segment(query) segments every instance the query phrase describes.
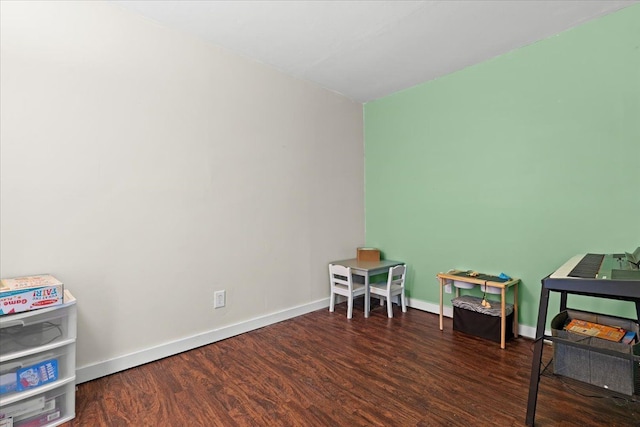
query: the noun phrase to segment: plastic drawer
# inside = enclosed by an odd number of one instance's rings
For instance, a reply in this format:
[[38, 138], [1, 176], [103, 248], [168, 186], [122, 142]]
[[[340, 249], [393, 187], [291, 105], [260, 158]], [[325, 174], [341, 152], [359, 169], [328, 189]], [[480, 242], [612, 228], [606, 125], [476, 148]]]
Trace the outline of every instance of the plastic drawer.
[[47, 391], [39, 393], [11, 404], [0, 406], [0, 419], [12, 417], [14, 427], [29, 426], [56, 426], [75, 418], [75, 384], [72, 382]]
[[11, 358], [13, 354], [19, 354], [43, 346], [76, 338], [76, 307], [75, 303], [64, 306], [9, 315], [0, 316], [0, 348], [2, 352], [0, 362]]
[[[3, 391], [0, 395], [0, 405], [4, 405], [21, 399], [21, 396], [26, 396], [37, 394], [40, 389], [44, 390], [53, 388], [70, 379], [75, 379], [75, 342], [64, 346], [25, 356], [0, 363], [0, 374], [4, 379], [3, 383], [4, 389], [0, 389]], [[52, 360], [57, 366], [57, 375], [51, 376], [49, 381], [43, 382], [39, 385], [32, 387], [27, 385], [25, 389], [19, 390], [20, 380], [17, 376], [17, 372], [22, 369], [31, 367]]]

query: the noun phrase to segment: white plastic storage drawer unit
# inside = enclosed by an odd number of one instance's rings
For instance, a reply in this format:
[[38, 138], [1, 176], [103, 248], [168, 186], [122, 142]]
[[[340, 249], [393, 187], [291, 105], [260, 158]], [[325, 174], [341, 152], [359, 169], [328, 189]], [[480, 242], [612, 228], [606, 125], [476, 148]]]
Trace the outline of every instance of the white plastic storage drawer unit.
[[66, 289], [63, 305], [32, 311], [0, 316], [0, 420], [12, 419], [13, 427], [24, 425], [55, 426], [75, 418], [75, 412], [76, 307], [75, 299]]

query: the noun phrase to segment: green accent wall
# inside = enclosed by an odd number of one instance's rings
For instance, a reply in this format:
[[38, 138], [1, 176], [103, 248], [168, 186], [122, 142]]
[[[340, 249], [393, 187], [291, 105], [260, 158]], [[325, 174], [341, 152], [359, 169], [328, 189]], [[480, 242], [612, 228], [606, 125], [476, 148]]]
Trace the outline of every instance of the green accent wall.
[[[635, 5], [544, 40], [365, 105], [365, 195], [366, 245], [381, 248], [384, 258], [405, 260], [409, 267], [407, 290], [412, 299], [438, 304], [437, 272], [453, 268], [470, 269], [492, 274], [504, 273], [522, 279], [519, 298], [521, 324], [535, 327], [540, 293], [540, 280], [576, 254], [633, 251], [640, 243], [640, 5]], [[627, 317], [636, 317], [631, 303], [570, 296], [569, 305]], [[557, 311], [558, 296], [551, 296], [550, 317]], [[444, 301], [450, 306], [449, 294]]]

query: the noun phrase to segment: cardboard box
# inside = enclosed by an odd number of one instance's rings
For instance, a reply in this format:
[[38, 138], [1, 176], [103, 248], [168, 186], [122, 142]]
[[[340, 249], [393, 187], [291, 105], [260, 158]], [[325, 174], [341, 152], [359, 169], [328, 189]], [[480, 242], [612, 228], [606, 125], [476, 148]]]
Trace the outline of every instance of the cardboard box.
[[58, 363], [57, 359], [50, 359], [18, 370], [14, 372], [7, 373], [2, 375], [2, 384], [0, 387], [0, 395], [17, 391], [22, 391], [37, 387], [58, 380]]
[[599, 324], [578, 319], [571, 319], [564, 329], [570, 332], [599, 338], [615, 342], [619, 342], [626, 335], [626, 330], [618, 327], [613, 327]]
[[5, 279], [0, 280], [0, 315], [11, 314], [59, 305], [63, 304], [63, 296], [64, 288], [63, 283], [51, 275], [44, 274], [39, 275]]
[[380, 261], [380, 251], [375, 248], [368, 248], [362, 247], [357, 249], [357, 261], [366, 261], [375, 262]]
[[50, 359], [28, 367], [20, 369], [16, 372], [17, 382], [17, 391], [22, 391], [41, 386], [48, 383], [56, 381], [58, 378], [58, 361], [55, 359]]

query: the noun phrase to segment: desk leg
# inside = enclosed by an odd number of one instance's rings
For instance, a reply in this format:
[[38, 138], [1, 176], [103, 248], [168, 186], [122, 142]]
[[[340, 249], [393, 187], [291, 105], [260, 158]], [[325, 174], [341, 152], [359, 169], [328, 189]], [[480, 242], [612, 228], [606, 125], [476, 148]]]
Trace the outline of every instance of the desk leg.
[[548, 308], [549, 291], [542, 282], [538, 319], [536, 330], [536, 339], [534, 343], [534, 349], [531, 372], [526, 418], [526, 425], [530, 427], [534, 425], [536, 407], [540, 376], [540, 369], [542, 361], [542, 357], [544, 342], [543, 337], [546, 324], [546, 320]]
[[501, 345], [500, 343], [501, 349], [505, 349], [506, 345], [506, 338], [505, 340], [506, 334], [506, 288], [502, 286], [501, 291]]
[[441, 279], [439, 278], [440, 289], [439, 296], [439, 328], [442, 332], [443, 328], [443, 289], [445, 285], [446, 281], [447, 280]]
[[365, 292], [365, 299], [364, 304], [365, 318], [369, 318], [370, 304], [370, 295], [369, 278], [369, 274], [365, 274], [364, 276]]
[[564, 291], [560, 293], [560, 311], [566, 311], [567, 309], [567, 293], [568, 292]]
[[518, 287], [519, 283], [517, 283], [513, 286], [514, 294], [514, 311], [513, 330], [514, 338], [518, 338], [519, 334], [518, 312]]

